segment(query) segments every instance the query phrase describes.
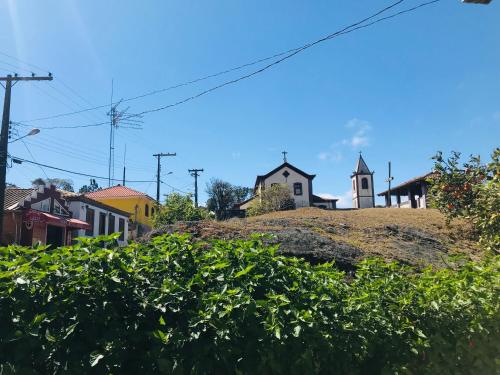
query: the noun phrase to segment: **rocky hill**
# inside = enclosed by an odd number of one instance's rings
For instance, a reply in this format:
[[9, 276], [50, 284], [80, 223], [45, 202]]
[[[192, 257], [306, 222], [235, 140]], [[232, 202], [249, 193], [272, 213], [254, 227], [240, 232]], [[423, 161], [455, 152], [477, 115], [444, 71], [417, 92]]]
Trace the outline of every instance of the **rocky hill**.
[[204, 240], [214, 238], [224, 239], [247, 238], [254, 233], [274, 234], [274, 238], [270, 242], [279, 242], [281, 254], [303, 257], [314, 263], [335, 260], [338, 267], [349, 271], [356, 262], [365, 257], [380, 256], [390, 260], [397, 260], [404, 263], [423, 266], [431, 264], [437, 266], [445, 265], [449, 255], [462, 253], [476, 259], [482, 254], [470, 236], [470, 229], [464, 222], [455, 222], [447, 226], [443, 215], [435, 210], [388, 209], [380, 208], [357, 210], [345, 210], [327, 211], [314, 208], [305, 208], [292, 211], [279, 212], [246, 219], [233, 219], [223, 222], [209, 221], [177, 223], [154, 231], [143, 240], [165, 233], [179, 232], [192, 234], [195, 239]]

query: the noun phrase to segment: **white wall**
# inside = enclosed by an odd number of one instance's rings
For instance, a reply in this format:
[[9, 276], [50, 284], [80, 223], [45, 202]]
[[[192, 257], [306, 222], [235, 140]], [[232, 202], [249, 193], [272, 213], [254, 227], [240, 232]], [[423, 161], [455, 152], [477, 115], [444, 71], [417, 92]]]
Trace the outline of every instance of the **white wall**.
[[[95, 237], [99, 235], [99, 216], [101, 212], [106, 214], [105, 228], [105, 232], [107, 235], [108, 231], [109, 220], [108, 220], [110, 211], [104, 209], [93, 205], [78, 201], [70, 201], [69, 204], [70, 211], [72, 212], [73, 218], [81, 220], [86, 222], [86, 208], [87, 206], [95, 211], [94, 224], [93, 232]], [[119, 245], [126, 245], [128, 240], [128, 217], [111, 212], [115, 217], [115, 227], [113, 232], [118, 232], [119, 228], [119, 219], [123, 219], [125, 224], [124, 231], [124, 237], [123, 241], [118, 240]], [[85, 229], [80, 229], [77, 236], [82, 237], [90, 237], [85, 235]]]
[[[354, 186], [352, 190], [353, 208], [370, 208], [374, 207], [373, 192], [372, 179], [371, 175], [357, 175], [352, 178], [352, 182], [354, 182]], [[366, 178], [368, 181], [368, 189], [362, 189], [362, 178]], [[359, 196], [357, 190], [357, 189], [359, 189]], [[359, 203], [358, 200], [358, 195], [359, 197]]]
[[[300, 174], [289, 168], [283, 167], [278, 171], [274, 174], [265, 179], [265, 188], [270, 188], [274, 183], [281, 184], [285, 184], [289, 187], [291, 194], [294, 199], [297, 208], [302, 207], [310, 207], [309, 194], [309, 184], [308, 179]], [[294, 195], [293, 186], [296, 181], [302, 183], [302, 195], [298, 196]], [[286, 179], [283, 175], [284, 170], [288, 171], [289, 175]]]

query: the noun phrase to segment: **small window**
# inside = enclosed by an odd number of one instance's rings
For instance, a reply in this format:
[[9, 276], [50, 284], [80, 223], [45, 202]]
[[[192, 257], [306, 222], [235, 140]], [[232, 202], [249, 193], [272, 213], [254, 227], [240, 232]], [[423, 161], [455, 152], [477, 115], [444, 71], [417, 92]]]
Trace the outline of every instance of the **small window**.
[[365, 176], [364, 179], [363, 177], [361, 181], [362, 185], [362, 189], [368, 189], [368, 180]]
[[93, 236], [94, 234], [94, 226], [95, 214], [95, 210], [90, 208], [87, 208], [86, 211], [86, 222], [90, 225], [90, 229], [88, 229], [85, 231], [85, 235], [88, 236]]
[[294, 195], [299, 196], [297, 195], [302, 195], [303, 193], [302, 187], [302, 183], [294, 183], [293, 185], [294, 191]]
[[145, 216], [148, 217], [149, 217], [149, 206], [147, 203], [145, 206]]
[[355, 181], [353, 179], [352, 184], [353, 191], [357, 190], [356, 189]]
[[119, 218], [119, 229], [120, 235], [119, 240], [123, 241], [124, 239], [125, 224], [125, 220], [123, 218]]
[[155, 213], [155, 211], [154, 207], [151, 207], [151, 216], [153, 217]]
[[115, 229], [115, 216], [111, 214], [109, 214], [108, 225], [108, 234], [110, 234], [114, 233]]
[[104, 235], [106, 234], [105, 230], [106, 222], [106, 216], [108, 216], [104, 213], [102, 211], [99, 215], [99, 235]]

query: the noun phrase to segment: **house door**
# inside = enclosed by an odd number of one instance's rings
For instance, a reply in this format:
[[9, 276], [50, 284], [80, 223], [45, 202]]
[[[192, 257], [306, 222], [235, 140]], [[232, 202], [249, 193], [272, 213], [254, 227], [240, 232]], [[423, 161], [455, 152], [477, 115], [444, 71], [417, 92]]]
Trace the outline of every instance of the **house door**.
[[52, 245], [52, 247], [59, 247], [64, 245], [64, 236], [63, 238], [64, 228], [62, 227], [50, 225], [47, 225], [47, 235], [46, 244], [48, 245]]

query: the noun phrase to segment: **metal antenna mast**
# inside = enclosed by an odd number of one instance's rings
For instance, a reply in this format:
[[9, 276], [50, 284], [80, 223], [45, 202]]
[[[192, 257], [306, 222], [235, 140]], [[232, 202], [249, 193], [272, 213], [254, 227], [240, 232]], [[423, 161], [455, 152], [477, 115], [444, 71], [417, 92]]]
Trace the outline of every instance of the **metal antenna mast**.
[[113, 103], [113, 80], [112, 82], [111, 99], [110, 110], [107, 114], [110, 118], [110, 132], [109, 149], [108, 172], [108, 185], [109, 187], [114, 179], [115, 162], [114, 164], [115, 136], [115, 130], [119, 127], [138, 130], [142, 130], [142, 116], [137, 114], [129, 114], [128, 111], [130, 107], [128, 107], [123, 110], [118, 110], [118, 107], [121, 103], [123, 99], [120, 99], [117, 103]]

